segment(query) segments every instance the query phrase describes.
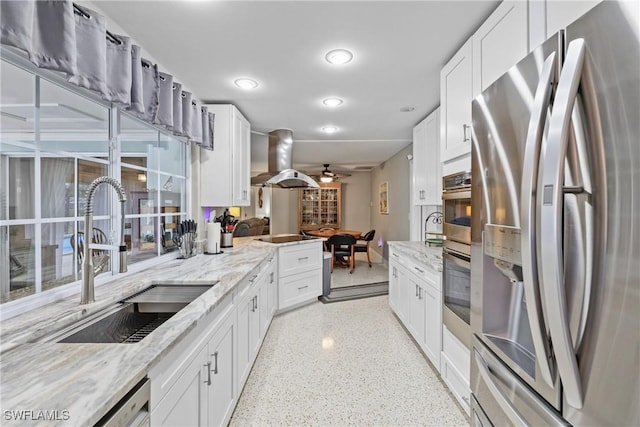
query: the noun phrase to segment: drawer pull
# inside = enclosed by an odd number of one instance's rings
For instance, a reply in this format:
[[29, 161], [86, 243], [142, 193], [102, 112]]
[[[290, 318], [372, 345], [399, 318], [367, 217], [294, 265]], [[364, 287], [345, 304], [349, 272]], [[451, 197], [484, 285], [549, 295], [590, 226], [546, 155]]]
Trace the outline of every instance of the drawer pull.
[[302, 290], [303, 289], [308, 288], [308, 285], [304, 285], [306, 286], [298, 287], [298, 290]]
[[414, 269], [418, 271], [419, 271], [419, 272], [424, 274], [424, 270], [421, 269], [415, 266], [414, 265]]
[[309, 257], [307, 256], [303, 257], [298, 258], [298, 260], [299, 262], [304, 261], [309, 259]]
[[250, 283], [254, 282], [258, 275], [257, 274], [255, 275], [251, 278], [250, 277], [249, 282], [252, 282]]
[[213, 372], [214, 374], [218, 374], [218, 350], [211, 355], [214, 357], [214, 365]]
[[204, 365], [207, 369], [207, 380], [206, 380], [203, 382], [209, 386], [211, 385], [211, 360]]

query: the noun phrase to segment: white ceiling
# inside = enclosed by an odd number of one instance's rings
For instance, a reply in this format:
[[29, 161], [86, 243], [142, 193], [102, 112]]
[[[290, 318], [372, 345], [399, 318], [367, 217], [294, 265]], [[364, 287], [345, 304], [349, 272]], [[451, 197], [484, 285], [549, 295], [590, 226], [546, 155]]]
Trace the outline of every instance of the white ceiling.
[[[258, 134], [282, 127], [294, 130], [294, 167], [320, 169], [322, 163], [329, 163], [339, 169], [378, 165], [411, 142], [413, 126], [439, 105], [439, 73], [441, 68], [498, 4], [499, 0], [453, 1], [130, 1], [91, 1], [130, 35], [156, 60], [205, 103], [233, 103], [243, 112], [258, 135], [254, 135], [252, 151], [252, 171], [266, 171], [267, 139]], [[354, 60], [347, 65], [333, 66], [324, 61], [325, 52], [335, 48], [348, 48], [354, 52]], [[239, 77], [251, 77], [261, 84], [254, 91], [244, 91], [234, 86], [233, 81]], [[323, 106], [320, 100], [330, 96], [344, 98], [344, 105], [331, 109]], [[327, 125], [336, 125], [341, 131], [332, 135], [323, 134], [320, 129]], [[399, 110], [410, 105], [416, 109], [408, 113]]]

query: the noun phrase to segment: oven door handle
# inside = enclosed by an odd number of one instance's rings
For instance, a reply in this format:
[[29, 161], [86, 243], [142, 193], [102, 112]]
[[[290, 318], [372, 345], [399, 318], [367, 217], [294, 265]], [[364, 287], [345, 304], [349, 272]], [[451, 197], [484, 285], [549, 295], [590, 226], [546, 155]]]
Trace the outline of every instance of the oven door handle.
[[444, 192], [442, 194], [442, 200], [468, 199], [471, 199], [471, 190], [469, 189], [461, 189], [463, 190], [459, 190]]
[[448, 260], [456, 265], [470, 270], [471, 266], [470, 264], [470, 260], [467, 256], [462, 254], [458, 255], [451, 251], [443, 251], [443, 258]]

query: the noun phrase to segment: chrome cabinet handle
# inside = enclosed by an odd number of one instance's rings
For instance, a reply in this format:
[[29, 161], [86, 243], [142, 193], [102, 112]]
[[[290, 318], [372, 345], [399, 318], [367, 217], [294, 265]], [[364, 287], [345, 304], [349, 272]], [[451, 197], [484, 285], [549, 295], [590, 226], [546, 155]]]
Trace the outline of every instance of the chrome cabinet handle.
[[548, 142], [541, 163], [542, 168], [540, 218], [540, 235], [550, 236], [543, 252], [540, 266], [542, 273], [543, 296], [550, 327], [550, 332], [559, 373], [568, 405], [580, 410], [583, 405], [582, 385], [568, 320], [566, 291], [564, 284], [564, 265], [562, 221], [563, 223], [562, 207], [564, 195], [563, 188], [564, 166], [570, 132], [571, 114], [575, 103], [585, 61], [586, 51], [584, 39], [576, 39], [569, 44], [563, 69], [560, 76], [553, 109], [549, 124]]
[[254, 297], [255, 301], [255, 309], [258, 310], [258, 295], [257, 295]]
[[423, 270], [418, 267], [414, 266], [414, 269], [423, 274], [424, 274], [424, 270]]
[[528, 304], [527, 311], [537, 363], [540, 369], [541, 376], [548, 385], [553, 386], [550, 361], [551, 357], [548, 341], [545, 337], [546, 333], [542, 309], [541, 296], [539, 284], [542, 279], [538, 277], [536, 249], [536, 193], [539, 159], [547, 113], [551, 97], [552, 80], [556, 66], [556, 51], [546, 58], [542, 68], [532, 107], [533, 112], [529, 122], [525, 146], [521, 187], [521, 204], [522, 208], [520, 212], [521, 232], [521, 249], [522, 259], [531, 261], [522, 263], [522, 267], [525, 297]]
[[253, 276], [251, 276], [253, 277], [249, 279], [249, 282], [252, 282], [250, 283], [254, 282], [258, 275], [257, 274]]
[[303, 257], [298, 258], [299, 263], [301, 261], [308, 260], [309, 257], [307, 256]]
[[422, 300], [423, 298], [423, 289], [419, 287], [419, 299]]
[[471, 127], [470, 126], [466, 124], [463, 124], [463, 142], [467, 142], [471, 140], [467, 137], [467, 128]]
[[415, 294], [416, 298], [417, 297], [419, 296], [419, 292], [418, 289], [419, 289], [418, 285], [415, 285], [416, 296]]
[[270, 275], [270, 283], [271, 285], [274, 281], [274, 272], [271, 272]]
[[206, 380], [203, 382], [209, 386], [210, 386], [212, 382], [211, 381], [211, 361], [210, 361], [203, 365], [207, 368], [207, 380]]
[[218, 374], [218, 350], [211, 355], [214, 357], [214, 365], [213, 372], [214, 374]]
[[298, 287], [298, 290], [302, 290], [303, 289], [308, 288], [308, 285], [304, 285], [306, 286]]

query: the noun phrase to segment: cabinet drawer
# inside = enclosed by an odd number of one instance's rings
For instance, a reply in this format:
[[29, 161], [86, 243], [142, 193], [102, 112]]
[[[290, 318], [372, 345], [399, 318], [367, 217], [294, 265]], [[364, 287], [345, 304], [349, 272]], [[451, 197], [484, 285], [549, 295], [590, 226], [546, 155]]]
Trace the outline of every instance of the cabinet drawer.
[[468, 381], [464, 379], [452, 362], [448, 358], [444, 351], [441, 355], [441, 375], [443, 380], [449, 388], [452, 393], [456, 398], [462, 407], [463, 407], [469, 416], [470, 412], [470, 390]]
[[299, 303], [315, 299], [322, 294], [322, 270], [315, 270], [282, 278], [279, 280], [279, 309], [283, 309]]
[[320, 242], [314, 242], [313, 244], [293, 245], [280, 248], [279, 259], [279, 276], [283, 277], [316, 269], [321, 269], [322, 265], [322, 247]]
[[470, 372], [470, 350], [448, 330], [446, 326], [443, 325], [443, 351], [447, 356], [450, 362], [453, 363], [456, 368], [469, 384]]

